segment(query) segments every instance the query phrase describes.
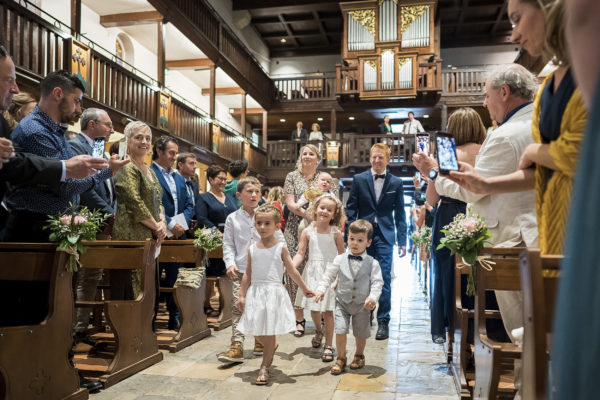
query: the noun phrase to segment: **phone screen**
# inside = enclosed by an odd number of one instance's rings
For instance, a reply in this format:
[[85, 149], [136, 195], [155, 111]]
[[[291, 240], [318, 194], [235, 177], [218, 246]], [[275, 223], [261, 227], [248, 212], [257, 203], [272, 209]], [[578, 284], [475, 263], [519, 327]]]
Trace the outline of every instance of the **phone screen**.
[[430, 152], [430, 140], [429, 135], [425, 134], [426, 135], [422, 135], [418, 134], [420, 135], [416, 135], [416, 151], [422, 151], [429, 156]]
[[447, 135], [436, 135], [437, 147], [437, 156], [439, 167], [440, 173], [446, 174], [450, 171], [458, 171], [459, 167], [456, 152], [456, 148], [455, 144], [454, 137]]
[[105, 144], [104, 140], [95, 140], [94, 143], [92, 150], [92, 157], [97, 158], [103, 158], [104, 154], [104, 150]]

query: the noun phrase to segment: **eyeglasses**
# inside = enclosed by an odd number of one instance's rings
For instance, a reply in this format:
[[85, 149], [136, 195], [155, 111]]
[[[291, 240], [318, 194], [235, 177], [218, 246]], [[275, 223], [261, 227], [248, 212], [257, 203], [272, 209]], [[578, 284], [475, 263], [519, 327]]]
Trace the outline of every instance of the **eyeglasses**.
[[222, 182], [227, 180], [227, 178], [225, 177], [218, 176], [214, 178], [214, 179]]
[[112, 122], [108, 122], [96, 121], [96, 123], [99, 123], [104, 125], [110, 129], [114, 128], [113, 127], [113, 123]]

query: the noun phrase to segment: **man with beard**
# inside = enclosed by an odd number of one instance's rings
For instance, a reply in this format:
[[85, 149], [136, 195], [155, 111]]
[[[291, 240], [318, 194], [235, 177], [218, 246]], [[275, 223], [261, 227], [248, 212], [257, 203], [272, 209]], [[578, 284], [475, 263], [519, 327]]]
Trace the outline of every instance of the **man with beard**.
[[[63, 70], [50, 73], [41, 82], [41, 97], [39, 103], [31, 113], [23, 119], [13, 132], [11, 138], [17, 150], [53, 159], [67, 160], [75, 156], [64, 135], [67, 125], [75, 115], [81, 115], [81, 101], [85, 89], [80, 79]], [[39, 242], [48, 241], [49, 232], [43, 230], [48, 215], [60, 213], [68, 209], [70, 203], [79, 204], [79, 195], [112, 176], [112, 170], [107, 168], [92, 176], [84, 179], [66, 179], [57, 187], [14, 185], [6, 202], [10, 212], [3, 235], [4, 241]], [[117, 170], [124, 164], [110, 159], [111, 168]]]

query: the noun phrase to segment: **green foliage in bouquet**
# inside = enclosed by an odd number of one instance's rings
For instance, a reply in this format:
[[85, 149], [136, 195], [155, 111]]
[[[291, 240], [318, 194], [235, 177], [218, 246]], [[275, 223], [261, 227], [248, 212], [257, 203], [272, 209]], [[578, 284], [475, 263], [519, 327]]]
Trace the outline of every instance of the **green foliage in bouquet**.
[[100, 232], [106, 221], [111, 215], [103, 214], [96, 210], [91, 211], [85, 206], [79, 207], [71, 203], [68, 211], [64, 213], [51, 216], [49, 216], [48, 223], [44, 228], [50, 230], [49, 240], [53, 242], [58, 242], [58, 251], [63, 251], [69, 254], [66, 265], [67, 271], [74, 272], [78, 270], [81, 266], [79, 259], [79, 254], [83, 254], [86, 250], [85, 246], [81, 242], [85, 240], [90, 241], [96, 240], [96, 234]]
[[428, 248], [430, 248], [432, 244], [432, 229], [426, 226], [422, 226], [416, 230], [411, 234], [411, 239], [416, 245], [420, 245], [422, 243]]
[[204, 227], [202, 228], [198, 228], [194, 233], [195, 237], [194, 244], [197, 248], [202, 249], [209, 251], [216, 249], [222, 245], [222, 236], [219, 230], [215, 227], [211, 228]]
[[480, 252], [487, 243], [491, 236], [485, 223], [483, 218], [476, 214], [467, 215], [460, 213], [455, 216], [453, 221], [441, 230], [446, 236], [441, 238], [437, 250], [445, 247], [450, 250], [452, 255], [457, 254], [462, 257], [464, 263], [471, 266], [471, 273], [469, 276], [467, 288], [467, 295], [474, 296], [476, 292], [475, 288], [476, 266], [477, 259]]

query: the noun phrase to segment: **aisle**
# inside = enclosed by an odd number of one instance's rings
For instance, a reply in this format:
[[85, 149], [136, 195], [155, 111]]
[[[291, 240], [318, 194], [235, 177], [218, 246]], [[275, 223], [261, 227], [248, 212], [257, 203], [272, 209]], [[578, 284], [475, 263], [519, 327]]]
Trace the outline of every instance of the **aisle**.
[[[278, 338], [279, 345], [271, 372], [271, 383], [264, 388], [254, 385], [261, 359], [252, 356], [253, 338], [246, 339], [245, 354], [248, 359], [243, 365], [225, 366], [217, 361], [216, 353], [227, 349], [231, 333], [230, 329], [218, 332], [186, 349], [174, 354], [166, 353], [163, 361], [112, 387], [90, 396], [90, 400], [131, 400], [220, 399], [241, 398], [245, 400], [264, 399], [331, 399], [338, 400], [355, 399], [384, 400], [403, 399], [426, 399], [437, 400], [458, 398], [452, 379], [444, 362], [443, 346], [432, 343], [429, 333], [429, 312], [415, 273], [406, 258], [394, 260], [396, 278], [393, 282], [392, 317], [390, 324], [390, 339], [386, 341], [374, 341], [376, 326], [372, 327], [372, 337], [367, 341], [366, 356], [366, 367], [358, 373], [348, 373], [338, 376], [330, 376], [329, 369], [332, 364], [321, 362], [319, 351], [312, 348], [309, 343], [315, 328], [307, 322], [307, 334], [298, 340], [290, 334]], [[351, 359], [354, 349], [354, 339], [349, 337], [348, 351]]]

